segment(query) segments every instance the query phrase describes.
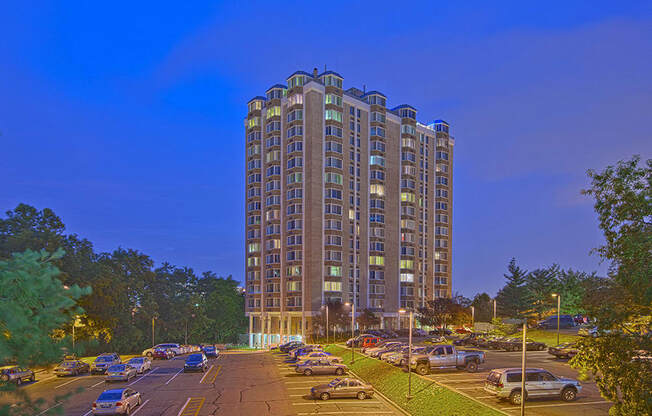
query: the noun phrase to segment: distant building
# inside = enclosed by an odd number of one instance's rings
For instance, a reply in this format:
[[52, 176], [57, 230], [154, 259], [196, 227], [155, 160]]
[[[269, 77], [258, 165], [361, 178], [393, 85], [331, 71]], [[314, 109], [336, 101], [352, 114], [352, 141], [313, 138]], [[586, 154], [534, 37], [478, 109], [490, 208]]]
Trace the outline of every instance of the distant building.
[[382, 326], [396, 328], [401, 326], [398, 309], [415, 308], [436, 297], [451, 296], [452, 185], [453, 139], [449, 135], [449, 125], [441, 119], [424, 125], [416, 120], [417, 110], [406, 103], [388, 110], [385, 95], [377, 91], [364, 92], [356, 88], [343, 89], [343, 77], [330, 70], [318, 75], [316, 70], [311, 74], [298, 70], [287, 79], [287, 85], [275, 84], [264, 95], [249, 100], [245, 122], [246, 196], [246, 313], [249, 318], [250, 343], [261, 346], [294, 336], [310, 336], [310, 321], [327, 302], [355, 302], [357, 314], [367, 307], [381, 318]]

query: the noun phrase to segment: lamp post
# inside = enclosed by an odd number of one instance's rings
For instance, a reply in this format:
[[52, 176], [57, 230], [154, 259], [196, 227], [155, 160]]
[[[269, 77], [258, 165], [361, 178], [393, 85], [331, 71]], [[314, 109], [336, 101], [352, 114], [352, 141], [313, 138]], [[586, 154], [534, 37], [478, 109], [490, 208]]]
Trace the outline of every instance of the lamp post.
[[355, 303], [353, 302], [350, 303], [348, 302], [344, 304], [348, 306], [350, 305], [352, 309], [351, 328], [351, 334], [352, 340], [351, 344], [352, 358], [351, 363], [353, 364], [355, 361], [354, 349], [355, 345], [355, 339], [354, 341], [355, 335]]
[[474, 306], [471, 306], [471, 313], [472, 317], [471, 326], [472, 330], [474, 327], [474, 320], [475, 310]]
[[[185, 322], [185, 333], [184, 344], [187, 345], [188, 345], [188, 319], [186, 319]], [[197, 302], [195, 305], [194, 303], [194, 308], [198, 308], [199, 304]], [[195, 319], [195, 315], [193, 312], [191, 315], [191, 318]]]
[[328, 344], [329, 338], [329, 308], [327, 303], [326, 305], [322, 305], [322, 308], [325, 308], [326, 314], [326, 344]]
[[493, 299], [493, 317], [495, 320], [497, 316], [496, 313], [496, 299]]
[[[409, 334], [408, 357], [408, 392], [406, 397], [408, 400], [412, 398], [411, 391], [411, 366], [412, 344], [413, 318], [413, 312], [411, 309], [409, 312]], [[404, 309], [399, 309], [399, 313], [405, 313], [408, 312]]]
[[154, 314], [152, 317], [152, 347], [156, 346], [155, 345], [155, 321], [158, 317], [158, 315], [159, 314], [155, 313]]
[[557, 299], [557, 345], [559, 345], [560, 331], [560, 305], [561, 295], [559, 294], [553, 293], [552, 295], [553, 299], [555, 296]]
[[521, 378], [522, 376], [521, 385], [521, 392], [520, 415], [525, 416], [525, 405], [526, 391], [525, 387], [526, 375], [526, 350], [527, 350], [526, 346], [527, 326], [527, 321], [525, 318], [523, 325], [522, 354], [522, 371]]

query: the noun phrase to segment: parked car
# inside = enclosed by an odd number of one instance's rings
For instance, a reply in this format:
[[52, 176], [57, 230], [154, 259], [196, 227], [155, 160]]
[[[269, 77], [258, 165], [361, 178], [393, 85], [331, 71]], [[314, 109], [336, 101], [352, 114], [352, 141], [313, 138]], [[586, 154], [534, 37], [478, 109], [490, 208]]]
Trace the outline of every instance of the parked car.
[[165, 348], [156, 348], [154, 351], [152, 359], [163, 359], [168, 360], [174, 358], [175, 355], [173, 351], [169, 349]]
[[453, 341], [453, 344], [457, 346], [466, 346], [468, 345], [475, 346], [480, 338], [481, 338], [486, 334], [483, 334], [478, 332], [474, 332], [465, 335], [460, 338]]
[[331, 374], [342, 375], [347, 372], [348, 368], [345, 364], [337, 363], [332, 363], [327, 360], [319, 359], [321, 360], [311, 360], [307, 361], [301, 365], [298, 365], [295, 370], [298, 373], [303, 374], [309, 376], [315, 374]]
[[364, 352], [366, 348], [371, 348], [377, 345], [381, 342], [382, 342], [382, 339], [378, 337], [366, 337], [368, 338], [364, 338], [361, 344], [362, 351]]
[[436, 344], [447, 343], [448, 341], [445, 337], [441, 336], [434, 336], [429, 338], [424, 341], [425, 344]]
[[313, 351], [321, 351], [323, 350], [320, 345], [308, 345], [301, 347], [291, 351], [288, 360], [286, 360], [286, 362], [290, 362], [295, 361], [300, 357], [309, 353]]
[[[525, 393], [525, 399], [532, 397], [559, 397], [563, 400], [568, 402], [576, 399], [577, 395], [581, 392], [581, 383], [573, 379], [558, 377], [543, 369], [537, 368], [526, 368]], [[516, 405], [520, 405], [521, 401], [522, 372], [521, 368], [503, 368], [492, 370], [485, 381], [484, 390], [500, 399], [509, 399], [512, 404]]]
[[[503, 341], [499, 344], [501, 349], [508, 351], [522, 351], [522, 338], [511, 338]], [[535, 341], [529, 338], [526, 338], [526, 349], [529, 351], [544, 351], [547, 347], [545, 343]]]
[[[538, 322], [537, 325], [538, 328], [547, 329], [553, 329], [557, 328], [557, 315], [553, 315], [555, 316], [550, 316], [543, 320]], [[560, 328], [570, 328], [575, 326], [575, 322], [574, 318], [570, 315], [560, 315], [559, 322]]]
[[140, 405], [142, 401], [142, 398], [140, 393], [129, 388], [121, 388], [103, 391], [92, 405], [92, 414], [98, 415], [130, 414], [132, 410]]
[[[409, 356], [408, 354], [409, 346], [405, 346], [397, 351], [383, 356], [383, 360], [388, 362], [388, 363], [402, 367], [407, 365]], [[435, 346], [412, 346], [412, 355], [425, 354], [429, 353]]]
[[581, 325], [579, 329], [578, 330], [578, 335], [580, 336], [584, 336], [597, 337], [598, 335], [598, 329], [596, 326], [590, 325]]
[[434, 335], [445, 336], [452, 335], [452, 331], [450, 329], [446, 328], [436, 328], [434, 329], [429, 331], [429, 335]]
[[20, 386], [23, 382], [30, 381], [35, 381], [35, 374], [31, 369], [24, 368], [17, 366], [8, 366], [0, 368], [0, 379], [5, 382], [12, 382]]
[[184, 372], [195, 371], [200, 371], [205, 372], [208, 368], [208, 361], [206, 356], [202, 353], [193, 353], [186, 358], [184, 366]]
[[377, 357], [377, 353], [381, 351], [385, 350], [390, 347], [396, 345], [402, 345], [403, 343], [399, 341], [385, 341], [383, 342], [376, 345], [376, 346], [371, 348], [365, 349], [364, 353], [372, 357]]
[[108, 368], [114, 365], [123, 364], [118, 354], [114, 353], [103, 353], [97, 357], [91, 365], [91, 374], [104, 374]]
[[476, 372], [480, 364], [485, 363], [485, 352], [476, 350], [457, 350], [455, 346], [451, 345], [438, 345], [426, 354], [419, 354], [413, 355], [410, 364], [410, 368], [422, 376], [428, 374], [434, 369], [443, 369], [450, 368], [465, 369], [469, 372]]
[[351, 378], [337, 378], [326, 384], [322, 384], [311, 388], [310, 395], [314, 398], [318, 398], [322, 400], [327, 400], [331, 398], [357, 398], [361, 400], [372, 397], [374, 393], [373, 387], [359, 380]]
[[398, 343], [400, 344], [395, 344], [388, 347], [383, 350], [376, 352], [375, 355], [379, 360], [383, 360], [383, 358], [387, 355], [391, 354], [399, 350], [405, 345], [407, 344], [403, 343]]
[[202, 352], [209, 358], [217, 358], [219, 352], [215, 346], [216, 345], [204, 345], [201, 349]]
[[455, 333], [460, 334], [468, 334], [473, 332], [472, 329], [469, 328], [465, 326], [462, 326], [455, 329]]
[[387, 338], [398, 338], [398, 334], [390, 329], [385, 329], [381, 330], [387, 335]]
[[345, 342], [348, 347], [355, 346], [353, 347], [358, 347], [362, 343], [365, 338], [375, 337], [374, 335], [365, 333], [349, 339]]
[[147, 371], [151, 370], [151, 360], [147, 357], [135, 357], [128, 360], [126, 363], [136, 369], [137, 373], [141, 374]]
[[296, 365], [300, 365], [309, 360], [324, 359], [335, 363], [339, 363], [343, 362], [342, 357], [334, 356], [327, 352], [321, 351], [313, 351], [302, 356], [296, 361]]
[[69, 376], [76, 376], [83, 373], [90, 373], [90, 366], [88, 363], [78, 360], [65, 360], [57, 366], [54, 370], [54, 374], [58, 377]]
[[509, 339], [508, 337], [500, 336], [495, 336], [491, 337], [486, 340], [486, 344], [487, 348], [494, 349], [500, 349], [501, 347], [501, 343]]
[[566, 342], [568, 343], [563, 343], [556, 346], [552, 346], [548, 348], [548, 353], [558, 358], [571, 358], [576, 355], [578, 351], [575, 343]]
[[106, 375], [105, 382], [116, 381], [128, 381], [132, 378], [137, 376], [137, 369], [127, 364], [119, 364], [109, 367], [106, 371]]
[[154, 353], [157, 348], [169, 349], [176, 355], [181, 355], [185, 353], [181, 345], [176, 343], [162, 343], [164, 344], [159, 344], [151, 348], [144, 350], [141, 355], [151, 357], [153, 357]]
[[286, 343], [279, 346], [279, 351], [286, 353], [295, 348], [305, 345], [303, 342], [299, 341], [291, 341]]

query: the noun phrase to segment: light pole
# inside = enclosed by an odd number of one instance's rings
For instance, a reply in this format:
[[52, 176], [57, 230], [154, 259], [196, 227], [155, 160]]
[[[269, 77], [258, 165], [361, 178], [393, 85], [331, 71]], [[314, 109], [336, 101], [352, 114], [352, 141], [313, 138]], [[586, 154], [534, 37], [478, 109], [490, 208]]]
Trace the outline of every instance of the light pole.
[[344, 304], [347, 305], [345, 306], [351, 305], [352, 309], [351, 328], [352, 343], [351, 341], [352, 358], [351, 363], [353, 364], [355, 361], [355, 357], [354, 352], [355, 342], [354, 337], [355, 339], [355, 303], [351, 302], [351, 303], [348, 302]]
[[523, 325], [522, 353], [522, 371], [521, 392], [520, 415], [525, 416], [525, 407], [526, 391], [525, 387], [526, 375], [526, 350], [527, 322], [525, 318]]
[[493, 318], [496, 319], [496, 299], [493, 299]]
[[328, 344], [329, 338], [329, 308], [327, 303], [326, 305], [324, 305], [326, 312], [326, 344]]
[[158, 317], [158, 315], [159, 314], [155, 313], [154, 314], [152, 317], [152, 347], [156, 346], [155, 345], [155, 321]]
[[559, 294], [553, 293], [552, 296], [553, 298], [556, 297], [558, 302], [557, 303], [557, 345], [559, 345], [560, 331], [560, 305], [561, 295]]
[[474, 326], [474, 320], [475, 310], [474, 306], [471, 306], [472, 318], [471, 327], [473, 330]]
[[[412, 398], [411, 391], [411, 366], [412, 344], [413, 318], [413, 312], [411, 309], [409, 312], [409, 334], [408, 357], [408, 393], [406, 397], [408, 400]], [[406, 309], [399, 309], [399, 313], [406, 313]]]

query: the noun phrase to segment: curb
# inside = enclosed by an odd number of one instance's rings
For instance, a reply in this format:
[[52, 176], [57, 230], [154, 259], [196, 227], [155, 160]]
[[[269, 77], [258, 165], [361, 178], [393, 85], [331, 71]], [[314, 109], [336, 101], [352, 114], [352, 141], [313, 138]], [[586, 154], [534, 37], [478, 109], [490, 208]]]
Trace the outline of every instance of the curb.
[[[387, 397], [374, 387], [374, 392], [381, 397], [395, 409], [401, 413], [406, 416], [413, 416], [408, 412], [393, 401]], [[349, 373], [353, 375], [357, 378], [361, 380], [365, 380], [363, 378], [351, 370], [349, 370]]]

